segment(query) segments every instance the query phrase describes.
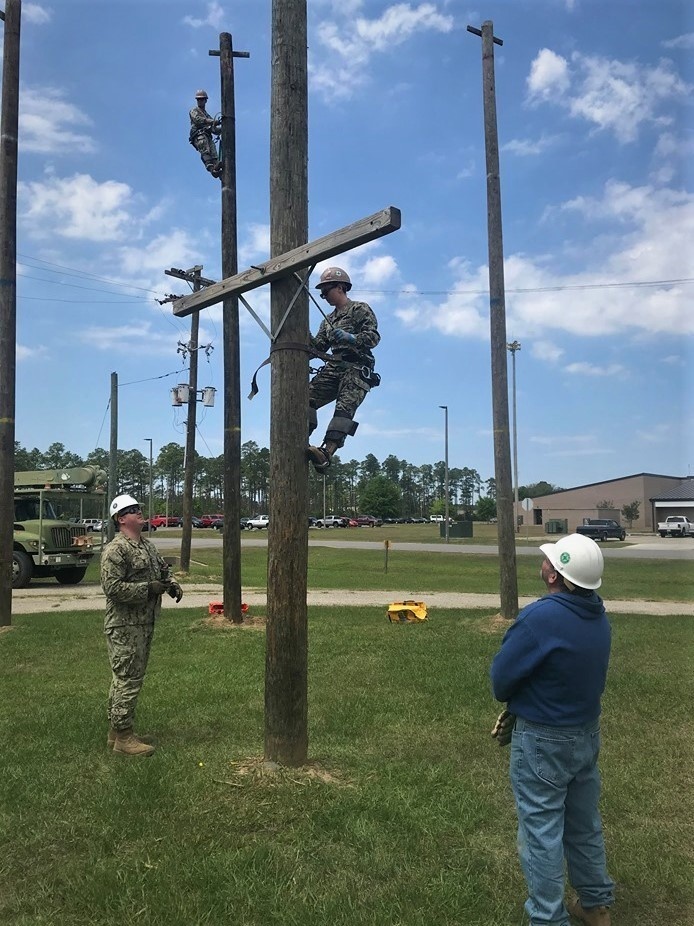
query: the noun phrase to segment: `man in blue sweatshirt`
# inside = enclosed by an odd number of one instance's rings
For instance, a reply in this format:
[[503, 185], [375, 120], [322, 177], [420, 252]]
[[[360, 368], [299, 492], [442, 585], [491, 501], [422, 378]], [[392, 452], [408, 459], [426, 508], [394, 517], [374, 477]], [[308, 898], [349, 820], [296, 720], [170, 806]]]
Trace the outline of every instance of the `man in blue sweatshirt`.
[[[595, 590], [600, 587], [604, 561], [599, 546], [589, 538], [575, 534], [539, 548], [544, 555], [540, 573], [549, 593], [524, 609], [506, 633], [490, 670], [495, 699], [508, 703], [493, 732], [502, 744], [511, 740], [510, 776], [517, 809], [519, 854], [529, 893], [525, 906], [532, 926], [569, 926], [569, 915], [587, 926], [611, 926], [609, 907], [614, 901], [614, 883], [608, 875], [599, 808], [600, 778], [597, 763], [600, 745], [599, 717], [609, 661], [611, 633], [603, 603]], [[579, 896], [565, 906], [565, 859], [569, 881]]]

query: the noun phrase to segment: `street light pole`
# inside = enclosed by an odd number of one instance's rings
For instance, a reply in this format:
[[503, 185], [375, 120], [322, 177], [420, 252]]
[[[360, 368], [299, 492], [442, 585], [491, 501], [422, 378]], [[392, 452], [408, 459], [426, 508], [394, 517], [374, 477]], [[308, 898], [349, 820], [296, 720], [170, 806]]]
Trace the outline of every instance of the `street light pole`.
[[516, 527], [516, 532], [520, 532], [519, 513], [519, 491], [518, 470], [517, 447], [517, 424], [516, 401], [516, 352], [521, 349], [521, 343], [516, 340], [506, 345], [512, 355], [512, 414], [513, 436], [513, 456], [514, 478], [514, 516]]
[[144, 441], [149, 443], [149, 484], [148, 507], [148, 529], [151, 533], [152, 505], [153, 481], [153, 452], [152, 448], [153, 440], [152, 438], [145, 438]]
[[448, 451], [448, 406], [441, 405], [440, 408], [444, 410], [445, 430], [445, 458], [444, 462], [445, 468], [445, 515], [445, 537], [446, 543], [449, 543], [449, 474]]

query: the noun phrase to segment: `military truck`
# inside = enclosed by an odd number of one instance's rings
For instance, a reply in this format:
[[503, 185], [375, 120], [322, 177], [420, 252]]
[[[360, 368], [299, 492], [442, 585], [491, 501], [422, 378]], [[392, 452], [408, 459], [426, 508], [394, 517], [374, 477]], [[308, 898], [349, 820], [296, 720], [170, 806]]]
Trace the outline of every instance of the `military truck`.
[[93, 534], [82, 524], [60, 518], [57, 514], [81, 513], [86, 500], [91, 510], [105, 518], [107, 475], [101, 468], [92, 466], [51, 470], [21, 471], [15, 473], [14, 483], [13, 588], [26, 588], [33, 578], [55, 577], [60, 584], [67, 585], [77, 584], [83, 579], [88, 566], [95, 554]]

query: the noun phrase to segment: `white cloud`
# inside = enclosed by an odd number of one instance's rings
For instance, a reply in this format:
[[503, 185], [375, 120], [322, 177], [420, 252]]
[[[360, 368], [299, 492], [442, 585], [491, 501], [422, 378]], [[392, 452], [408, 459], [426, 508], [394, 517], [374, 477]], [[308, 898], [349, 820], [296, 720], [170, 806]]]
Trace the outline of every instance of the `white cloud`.
[[61, 178], [50, 176], [44, 181], [23, 182], [19, 184], [20, 216], [35, 238], [49, 238], [53, 236], [103, 242], [123, 239], [132, 227], [132, 210], [137, 198], [128, 184], [112, 180], [99, 183], [89, 175], [76, 174], [71, 177]]
[[315, 62], [311, 49], [309, 61], [309, 73], [311, 88], [329, 101], [349, 98], [368, 81], [368, 64], [375, 53], [389, 51], [400, 45], [417, 33], [428, 31], [449, 32], [453, 27], [453, 17], [440, 13], [434, 3], [424, 2], [415, 7], [408, 3], [398, 3], [386, 8], [380, 17], [372, 19], [353, 15], [362, 7], [361, 3], [336, 4], [333, 10], [338, 21], [324, 21], [317, 26], [318, 41], [329, 53], [330, 59], [327, 63]]
[[45, 154], [84, 154], [93, 153], [97, 147], [91, 136], [75, 129], [91, 125], [91, 120], [75, 105], [64, 100], [62, 91], [54, 88], [23, 88], [20, 97], [19, 132], [19, 146], [22, 151]]
[[586, 362], [574, 362], [562, 368], [566, 373], [585, 376], [604, 377], [614, 376], [625, 372], [625, 368], [619, 364], [611, 364], [603, 365]]
[[543, 135], [538, 139], [514, 139], [504, 144], [501, 148], [501, 152], [506, 152], [520, 156], [535, 156], [541, 154], [557, 141], [557, 136], [551, 136]]
[[16, 359], [18, 363], [29, 359], [45, 357], [48, 352], [47, 348], [44, 346], [34, 346], [30, 347], [18, 344], [17, 343], [16, 352]]
[[692, 88], [675, 73], [671, 62], [663, 58], [656, 67], [641, 66], [635, 62], [624, 62], [597, 56], [590, 56], [574, 53], [569, 64], [566, 59], [547, 49], [542, 49], [532, 63], [527, 83], [529, 102], [535, 104], [550, 102], [564, 107], [572, 116], [584, 119], [599, 129], [612, 131], [621, 143], [634, 142], [642, 125], [646, 123], [669, 124], [671, 120], [663, 107], [669, 102], [686, 98]]
[[673, 39], [662, 42], [663, 47], [674, 49], [690, 49], [694, 48], [694, 32], [681, 35]]
[[270, 240], [270, 227], [269, 223], [253, 223], [248, 225], [244, 232], [244, 239], [239, 248], [239, 264], [243, 269], [252, 260], [265, 260], [269, 257], [271, 249]]
[[553, 364], [557, 363], [565, 353], [564, 349], [550, 341], [546, 340], [537, 340], [531, 346], [531, 355], [536, 358]]
[[[560, 331], [587, 338], [631, 332], [649, 335], [667, 333], [679, 336], [694, 332], [694, 316], [691, 310], [692, 287], [682, 282], [652, 286], [627, 285], [640, 281], [675, 280], [694, 276], [687, 246], [694, 236], [694, 195], [650, 186], [634, 187], [615, 181], [607, 183], [601, 199], [577, 198], [563, 208], [581, 212], [590, 223], [608, 223], [618, 229], [604, 246], [588, 251], [584, 270], [565, 274], [554, 268], [546, 255], [535, 258], [513, 253], [505, 261], [505, 282], [507, 294], [507, 329], [520, 339], [538, 336], [544, 340], [552, 333]], [[488, 337], [488, 271], [486, 266], [472, 267], [466, 261], [450, 261], [450, 293], [439, 305], [415, 296], [404, 296], [396, 314], [406, 326], [418, 330], [434, 329], [458, 337]]]
[[42, 25], [51, 21], [52, 17], [52, 10], [35, 3], [28, 2], [23, 4], [22, 11], [22, 18], [24, 22], [38, 25]]
[[211, 2], [207, 4], [207, 15], [203, 18], [198, 18], [191, 16], [185, 16], [182, 21], [185, 25], [189, 25], [193, 28], [200, 28], [205, 26], [209, 26], [218, 30], [222, 28], [224, 21], [225, 15], [223, 7], [218, 2]]
[[140, 354], [149, 356], [155, 353], [171, 353], [172, 348], [175, 344], [177, 335], [172, 333], [162, 334], [155, 331], [149, 322], [141, 322], [136, 324], [117, 326], [93, 326], [80, 331], [77, 336], [82, 342], [93, 348], [116, 355], [123, 350], [123, 345], [128, 344], [128, 353], [136, 355]]
[[563, 94], [568, 90], [570, 83], [567, 60], [549, 49], [542, 48], [532, 63], [530, 73], [526, 81], [529, 96], [532, 101], [543, 100], [551, 100]]

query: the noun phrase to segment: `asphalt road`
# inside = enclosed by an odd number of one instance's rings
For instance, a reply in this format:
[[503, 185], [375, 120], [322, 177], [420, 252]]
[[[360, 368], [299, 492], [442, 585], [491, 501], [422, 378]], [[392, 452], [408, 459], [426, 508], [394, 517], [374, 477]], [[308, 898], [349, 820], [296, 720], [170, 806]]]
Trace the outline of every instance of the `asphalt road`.
[[[627, 537], [628, 546], [618, 547], [610, 541], [600, 544], [605, 558], [617, 558], [694, 560], [694, 538], [662, 538], [651, 535], [636, 535]], [[402, 551], [439, 553], [445, 555], [477, 554], [486, 555], [498, 555], [498, 546], [489, 544], [466, 544], [453, 541], [449, 544], [439, 543], [414, 543], [394, 542], [393, 548]], [[309, 531], [309, 545], [321, 547], [382, 550], [384, 541], [340, 540], [341, 529], [331, 529]], [[223, 537], [215, 532], [193, 534], [192, 549], [221, 547]], [[161, 551], [180, 550], [181, 538], [166, 537], [163, 529], [151, 537]], [[267, 545], [267, 532], [243, 532], [241, 536], [242, 546], [259, 547]], [[538, 556], [538, 545], [516, 545], [517, 556]], [[552, 542], [560, 537], [549, 536], [541, 542]], [[361, 532], [368, 530], [363, 528], [352, 528]]]

